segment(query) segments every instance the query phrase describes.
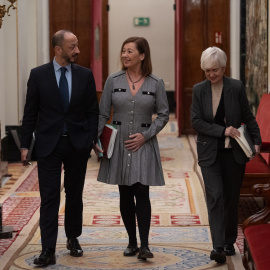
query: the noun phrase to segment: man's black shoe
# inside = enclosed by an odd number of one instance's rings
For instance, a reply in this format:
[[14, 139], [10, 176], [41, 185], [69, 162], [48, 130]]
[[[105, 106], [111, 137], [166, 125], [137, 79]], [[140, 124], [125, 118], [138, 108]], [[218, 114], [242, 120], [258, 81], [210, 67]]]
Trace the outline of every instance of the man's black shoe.
[[234, 244], [226, 244], [224, 248], [224, 251], [226, 256], [230, 256], [235, 255], [235, 249], [233, 245]]
[[55, 251], [51, 249], [47, 248], [43, 249], [39, 257], [35, 259], [34, 260], [34, 264], [37, 265], [41, 266], [52, 265], [56, 264], [56, 262]]
[[210, 254], [210, 258], [211, 260], [215, 260], [218, 263], [225, 263], [226, 261], [226, 256], [224, 254], [223, 248], [218, 247], [218, 248], [212, 250]]
[[132, 256], [136, 255], [136, 254], [139, 250], [138, 246], [136, 245], [130, 245], [130, 243], [124, 251], [123, 254], [125, 256]]
[[74, 257], [79, 257], [83, 256], [83, 251], [77, 239], [75, 238], [70, 238], [72, 239], [67, 239], [67, 249], [70, 250], [70, 255]]

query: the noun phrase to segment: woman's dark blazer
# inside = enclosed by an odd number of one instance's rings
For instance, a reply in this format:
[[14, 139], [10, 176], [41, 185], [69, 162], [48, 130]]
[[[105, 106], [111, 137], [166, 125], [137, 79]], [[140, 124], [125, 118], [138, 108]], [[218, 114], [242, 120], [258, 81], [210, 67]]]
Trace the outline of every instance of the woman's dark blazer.
[[[198, 133], [197, 142], [198, 162], [200, 166], [208, 167], [212, 165], [216, 159], [218, 144], [218, 139], [224, 136], [224, 127], [215, 123], [213, 116], [211, 82], [206, 80], [193, 86], [193, 92], [191, 110], [191, 119], [193, 127]], [[236, 128], [240, 127], [242, 123], [246, 124], [249, 132], [255, 144], [260, 146], [261, 142], [260, 131], [254, 116], [250, 109], [244, 86], [241, 81], [233, 79], [223, 76], [223, 80], [224, 102], [226, 123], [227, 127], [232, 126]], [[234, 138], [230, 138], [233, 154], [237, 163], [244, 164], [249, 160]]]

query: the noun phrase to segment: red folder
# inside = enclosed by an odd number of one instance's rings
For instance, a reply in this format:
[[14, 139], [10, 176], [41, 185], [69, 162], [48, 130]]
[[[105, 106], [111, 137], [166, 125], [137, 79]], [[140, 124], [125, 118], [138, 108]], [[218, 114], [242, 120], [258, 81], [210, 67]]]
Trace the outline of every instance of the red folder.
[[110, 158], [112, 155], [116, 137], [117, 131], [117, 130], [114, 126], [107, 124], [104, 127], [103, 131], [99, 138], [100, 142], [99, 141], [100, 145], [104, 152], [103, 153], [103, 157], [105, 157]]

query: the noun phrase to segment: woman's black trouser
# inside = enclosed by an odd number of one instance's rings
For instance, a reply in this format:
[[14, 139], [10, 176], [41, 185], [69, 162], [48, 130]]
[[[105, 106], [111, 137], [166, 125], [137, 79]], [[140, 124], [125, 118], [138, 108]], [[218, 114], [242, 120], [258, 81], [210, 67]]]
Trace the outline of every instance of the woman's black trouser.
[[238, 206], [241, 187], [245, 171], [245, 164], [238, 164], [235, 160], [231, 149], [226, 149], [218, 151], [216, 161], [210, 167], [201, 167], [201, 169], [205, 186], [210, 229], [214, 248], [223, 247], [227, 244], [234, 244], [237, 238], [238, 226]]

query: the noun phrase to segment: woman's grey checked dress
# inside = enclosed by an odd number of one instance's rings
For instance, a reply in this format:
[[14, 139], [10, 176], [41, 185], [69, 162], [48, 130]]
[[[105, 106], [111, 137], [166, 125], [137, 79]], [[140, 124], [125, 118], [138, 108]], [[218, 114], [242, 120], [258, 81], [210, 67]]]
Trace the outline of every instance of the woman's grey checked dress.
[[[156, 134], [161, 131], [168, 121], [169, 117], [169, 112], [167, 98], [163, 80], [160, 79], [153, 75], [146, 77], [141, 87], [138, 91], [135, 96], [132, 96], [126, 76], [125, 71], [120, 71], [109, 76], [105, 84], [100, 103], [99, 128], [99, 135], [101, 134], [104, 126], [110, 118], [112, 105], [113, 111], [113, 118], [111, 124], [115, 125], [118, 131], [113, 153], [110, 159], [104, 158], [102, 159], [98, 177], [98, 181], [110, 184], [123, 185], [131, 186], [137, 182], [150, 186], [160, 186], [165, 184]], [[124, 141], [129, 140], [129, 134], [142, 133], [146, 141], [137, 151], [133, 152], [124, 147]], [[155, 107], [157, 115], [156, 119], [152, 123], [152, 115]]]

